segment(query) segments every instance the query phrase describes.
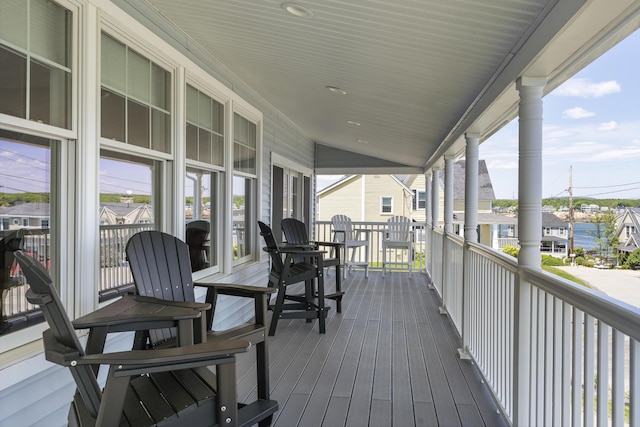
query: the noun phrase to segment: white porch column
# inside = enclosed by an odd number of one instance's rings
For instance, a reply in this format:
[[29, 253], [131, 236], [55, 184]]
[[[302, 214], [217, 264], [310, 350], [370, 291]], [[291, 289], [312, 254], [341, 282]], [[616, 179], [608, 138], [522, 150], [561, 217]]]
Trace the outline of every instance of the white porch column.
[[470, 359], [471, 357], [468, 349], [469, 345], [469, 332], [471, 328], [470, 316], [469, 315], [470, 305], [469, 288], [471, 271], [469, 267], [468, 250], [468, 246], [465, 242], [478, 242], [478, 236], [477, 230], [478, 222], [478, 176], [479, 146], [480, 134], [472, 133], [467, 133], [465, 136], [466, 141], [465, 164], [465, 211], [464, 216], [465, 220], [464, 227], [465, 250], [463, 252], [463, 284], [462, 337], [462, 348], [458, 349], [458, 354], [461, 359]]
[[429, 171], [425, 173], [425, 221], [427, 225], [432, 225], [432, 212], [433, 208], [432, 199], [432, 187], [433, 173], [430, 169]]
[[[433, 279], [432, 233], [431, 229], [432, 221], [432, 212], [433, 208], [432, 203], [432, 180], [433, 172], [430, 170], [425, 173], [425, 225], [424, 229], [425, 233], [425, 252], [427, 251], [430, 253], [425, 253], [425, 267], [430, 278]], [[433, 283], [431, 279], [429, 287], [433, 289]]]
[[[518, 194], [519, 200], [518, 231], [520, 248], [518, 260], [519, 266], [540, 269], [540, 257], [542, 198], [542, 130], [543, 116], [542, 101], [543, 89], [546, 83], [546, 77], [521, 77], [516, 86], [520, 94], [519, 111], [519, 177]], [[531, 392], [530, 369], [533, 362], [532, 353], [538, 350], [532, 346], [530, 338], [532, 289], [531, 284], [522, 280], [522, 275], [518, 275], [518, 281], [515, 292], [515, 323], [514, 327], [516, 348], [514, 356], [514, 425], [529, 425], [531, 421], [530, 412], [537, 409], [531, 407]]]
[[431, 184], [432, 190], [431, 198], [432, 208], [432, 222], [433, 228], [437, 228], [439, 225], [439, 174], [440, 168], [435, 167], [431, 170], [433, 171]]
[[465, 241], [478, 242], [478, 235], [477, 231], [478, 223], [478, 176], [479, 146], [480, 134], [472, 133], [465, 134], [466, 141], [465, 164], [465, 212], [464, 237]]
[[453, 191], [454, 187], [453, 166], [453, 157], [447, 155], [445, 158], [445, 164], [444, 173], [445, 177], [444, 190], [444, 227], [445, 233], [453, 233]]
[[540, 268], [540, 249], [542, 226], [542, 124], [543, 119], [542, 98], [543, 89], [546, 83], [546, 78], [532, 78], [522, 77], [517, 83], [517, 88], [520, 93], [519, 118], [519, 146], [518, 223], [518, 232], [520, 248], [518, 260], [520, 265], [536, 268]]

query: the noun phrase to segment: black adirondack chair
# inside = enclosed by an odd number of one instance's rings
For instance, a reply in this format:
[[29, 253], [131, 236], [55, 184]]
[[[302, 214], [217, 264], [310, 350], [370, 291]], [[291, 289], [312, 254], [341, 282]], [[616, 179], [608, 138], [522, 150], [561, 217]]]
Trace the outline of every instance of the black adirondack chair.
[[14, 252], [21, 248], [24, 234], [23, 230], [16, 230], [7, 232], [0, 237], [0, 334], [9, 331], [11, 326], [7, 319], [4, 308], [4, 302], [7, 296], [8, 290], [13, 287], [20, 285], [19, 280], [11, 275], [12, 267], [14, 263]]
[[188, 245], [192, 271], [197, 271], [209, 267], [209, 257], [207, 252], [210, 247], [210, 226], [209, 222], [202, 220], [197, 220], [187, 223], [185, 231], [185, 240]]
[[[329, 307], [325, 306], [323, 271], [324, 267], [323, 258], [326, 252], [317, 250], [294, 249], [280, 248], [277, 244], [270, 227], [262, 221], [258, 221], [259, 226], [266, 245], [263, 249], [271, 255], [271, 268], [268, 286], [277, 289], [276, 303], [269, 306], [273, 313], [269, 330], [269, 335], [275, 335], [277, 323], [280, 318], [303, 318], [309, 321], [317, 317], [320, 333], [326, 333], [326, 318]], [[287, 294], [287, 286], [304, 282], [304, 294]], [[303, 257], [304, 261], [294, 262], [294, 258]], [[317, 280], [317, 293], [314, 289], [314, 280]]]
[[[138, 294], [174, 302], [192, 304], [195, 300], [194, 286], [206, 287], [206, 305], [212, 307], [206, 310], [204, 318], [195, 324], [195, 341], [215, 342], [230, 339], [242, 339], [250, 342], [256, 348], [257, 391], [257, 400], [251, 404], [256, 411], [252, 416], [253, 421], [263, 426], [270, 425], [273, 413], [278, 410], [278, 403], [270, 398], [268, 344], [266, 333], [268, 299], [275, 289], [234, 284], [214, 283], [197, 283], [193, 281], [188, 245], [174, 236], [158, 231], [144, 231], [135, 234], [127, 243], [126, 252], [130, 267]], [[213, 331], [212, 326], [218, 295], [228, 295], [253, 299], [255, 315], [253, 322], [229, 330]], [[137, 344], [141, 346], [147, 344], [154, 347], [176, 346], [174, 329], [150, 330], [148, 336], [138, 336]]]
[[[126, 425], [136, 426], [159, 425], [191, 426], [242, 425], [236, 403], [235, 354], [247, 351], [249, 343], [241, 340], [227, 340], [159, 350], [136, 350], [108, 353], [92, 353], [89, 349], [102, 349], [107, 334], [110, 330], [121, 331], [148, 327], [155, 322], [163, 324], [200, 316], [200, 312], [189, 308], [175, 307], [171, 310], [161, 310], [160, 301], [154, 300], [152, 310], [146, 310], [145, 315], [133, 313], [127, 318], [111, 317], [107, 314], [111, 306], [98, 310], [92, 324], [86, 351], [75, 334], [73, 326], [66, 314], [48, 272], [37, 260], [17, 250], [15, 256], [29, 284], [28, 301], [41, 307], [50, 328], [43, 333], [45, 356], [47, 360], [70, 369], [77, 387], [70, 409], [68, 421], [71, 426], [103, 426]], [[96, 375], [101, 364], [109, 367], [105, 387], [101, 391]], [[206, 366], [216, 366], [216, 374], [209, 370]]]
[[286, 241], [287, 246], [298, 247], [302, 249], [320, 250], [322, 248], [330, 248], [329, 252], [330, 256], [323, 258], [324, 267], [335, 267], [336, 277], [336, 288], [334, 293], [326, 294], [324, 298], [335, 300], [337, 313], [340, 313], [342, 300], [344, 293], [341, 288], [342, 284], [341, 268], [342, 268], [340, 255], [342, 244], [337, 242], [311, 241], [308, 236], [306, 225], [302, 222], [293, 218], [286, 218], [282, 220], [281, 225]]

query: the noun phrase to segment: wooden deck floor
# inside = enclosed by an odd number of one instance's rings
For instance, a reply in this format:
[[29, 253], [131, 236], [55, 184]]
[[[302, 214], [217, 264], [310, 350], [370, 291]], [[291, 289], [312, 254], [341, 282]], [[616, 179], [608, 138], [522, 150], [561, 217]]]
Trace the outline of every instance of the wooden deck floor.
[[[335, 304], [331, 302], [326, 334], [319, 334], [316, 322], [308, 323], [300, 319], [280, 321], [275, 336], [270, 339], [270, 376], [272, 395], [280, 404], [280, 410], [275, 414], [274, 426], [498, 426], [507, 425], [473, 364], [457, 357], [456, 352], [461, 343], [448, 318], [438, 312], [439, 300], [434, 290], [428, 289], [428, 276], [415, 272], [410, 279], [406, 273], [388, 273], [385, 279], [379, 272], [371, 272], [366, 280], [363, 272], [357, 271], [349, 274], [342, 288], [346, 290], [342, 313], [335, 313]], [[248, 399], [255, 395], [254, 354], [250, 352], [238, 359], [239, 399]], [[333, 285], [335, 277], [331, 273], [327, 278], [327, 286]]]

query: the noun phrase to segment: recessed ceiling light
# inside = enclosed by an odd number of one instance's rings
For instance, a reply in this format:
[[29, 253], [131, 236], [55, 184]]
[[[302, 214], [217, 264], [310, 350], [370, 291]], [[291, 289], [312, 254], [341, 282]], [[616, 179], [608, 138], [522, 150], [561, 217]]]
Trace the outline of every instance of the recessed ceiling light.
[[293, 3], [283, 3], [281, 6], [282, 9], [291, 14], [297, 17], [308, 18], [313, 17], [314, 13], [309, 9], [301, 5]]
[[332, 86], [326, 86], [327, 89], [332, 92], [343, 95], [346, 95], [347, 93], [346, 91], [338, 87]]
[[363, 139], [358, 139], [357, 142], [359, 143], [368, 144], [368, 141], [367, 141]]
[[354, 126], [360, 126], [360, 123], [356, 122], [355, 122], [352, 120], [347, 120], [347, 124]]

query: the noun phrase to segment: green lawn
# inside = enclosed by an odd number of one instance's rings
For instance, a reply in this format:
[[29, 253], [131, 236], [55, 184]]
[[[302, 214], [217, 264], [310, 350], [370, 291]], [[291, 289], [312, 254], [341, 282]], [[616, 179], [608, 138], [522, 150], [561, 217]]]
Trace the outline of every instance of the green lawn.
[[549, 266], [542, 266], [543, 270], [550, 273], [561, 277], [587, 287], [592, 287], [588, 283], [583, 280], [576, 277], [570, 274], [566, 271], [560, 268], [553, 267]]

